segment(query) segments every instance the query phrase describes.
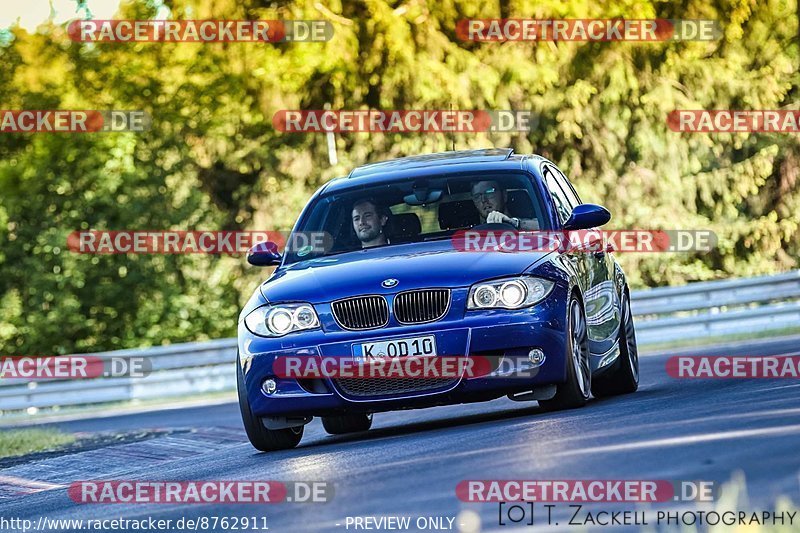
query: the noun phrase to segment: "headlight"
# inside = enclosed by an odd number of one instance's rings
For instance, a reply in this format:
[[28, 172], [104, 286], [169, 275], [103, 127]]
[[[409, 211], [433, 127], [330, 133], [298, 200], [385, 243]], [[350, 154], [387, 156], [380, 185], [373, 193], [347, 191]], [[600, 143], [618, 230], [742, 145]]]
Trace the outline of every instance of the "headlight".
[[548, 280], [525, 276], [509, 278], [480, 283], [472, 286], [470, 290], [467, 306], [468, 309], [489, 309], [493, 308], [516, 309], [532, 306], [546, 297], [553, 288], [554, 283]]
[[260, 336], [269, 337], [278, 337], [296, 331], [318, 328], [320, 324], [314, 308], [310, 304], [304, 303], [268, 305], [257, 308], [247, 315], [244, 320], [246, 327], [250, 332]]

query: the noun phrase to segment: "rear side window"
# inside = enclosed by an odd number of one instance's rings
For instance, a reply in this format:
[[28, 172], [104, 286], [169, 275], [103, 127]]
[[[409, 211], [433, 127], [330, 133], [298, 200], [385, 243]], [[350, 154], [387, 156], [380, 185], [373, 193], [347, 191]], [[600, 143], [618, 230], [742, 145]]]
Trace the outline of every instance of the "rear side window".
[[572, 210], [572, 206], [568, 198], [557, 181], [553, 169], [548, 165], [543, 166], [543, 177], [544, 175], [546, 185], [554, 202], [560, 220], [563, 225], [568, 220]]
[[555, 178], [561, 187], [563, 191], [573, 208], [579, 205], [582, 203], [574, 188], [566, 177], [561, 171], [554, 167], [553, 167]]

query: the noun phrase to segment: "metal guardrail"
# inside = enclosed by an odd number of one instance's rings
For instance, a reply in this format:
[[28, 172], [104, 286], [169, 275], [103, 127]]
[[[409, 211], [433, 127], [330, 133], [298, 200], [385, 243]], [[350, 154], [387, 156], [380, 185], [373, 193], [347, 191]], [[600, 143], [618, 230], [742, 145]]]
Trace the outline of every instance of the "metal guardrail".
[[[800, 326], [800, 271], [792, 271], [785, 274], [711, 282], [701, 282], [679, 287], [667, 287], [632, 292], [632, 310], [635, 316], [638, 342], [643, 346], [680, 341], [693, 341], [736, 334], [766, 332]], [[185, 343], [162, 347], [123, 350], [90, 354], [94, 357], [148, 357], [152, 365], [152, 372], [146, 377], [109, 378], [23, 382], [16, 380], [0, 379], [0, 417], [29, 413], [44, 409], [182, 397], [203, 393], [235, 391], [235, 376], [233, 364], [236, 356], [236, 339], [222, 339], [205, 342]]]
[[678, 287], [666, 287], [632, 292], [632, 311], [636, 318], [637, 338], [642, 345], [680, 341], [689, 341], [729, 335], [751, 334], [800, 326], [800, 271], [791, 271], [784, 274], [710, 282], [700, 282]]
[[94, 353], [90, 356], [99, 358], [126, 357], [147, 357], [152, 364], [152, 372], [145, 377], [128, 377], [62, 380], [41, 380], [26, 382], [19, 380], [0, 380], [0, 417], [10, 411], [116, 402], [139, 401], [162, 398], [182, 397], [200, 393], [222, 392], [236, 389], [233, 363], [236, 356], [236, 338], [203, 342], [185, 343], [168, 346]]

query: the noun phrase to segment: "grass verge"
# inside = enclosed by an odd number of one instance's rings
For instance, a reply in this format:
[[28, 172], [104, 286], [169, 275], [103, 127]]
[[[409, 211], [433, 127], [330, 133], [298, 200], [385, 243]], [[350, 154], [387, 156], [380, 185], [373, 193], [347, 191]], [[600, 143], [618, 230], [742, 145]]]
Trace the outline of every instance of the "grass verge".
[[682, 348], [711, 346], [721, 344], [726, 344], [732, 342], [765, 339], [773, 338], [778, 339], [784, 336], [789, 336], [800, 334], [800, 327], [792, 327], [756, 332], [747, 332], [739, 334], [709, 337], [708, 338], [680, 340], [640, 345], [640, 352], [650, 353]]
[[0, 432], [4, 426], [17, 426], [81, 418], [89, 418], [93, 416], [111, 416], [160, 409], [176, 409], [188, 406], [229, 402], [234, 404], [237, 400], [236, 390], [201, 393], [176, 397], [168, 397], [105, 403], [92, 405], [58, 407], [46, 409], [38, 409], [34, 412], [18, 411], [7, 411], [0, 414]]
[[69, 444], [75, 441], [75, 437], [71, 435], [62, 433], [56, 430], [50, 429], [31, 428], [27, 429], [0, 430], [0, 458], [17, 456], [35, 452], [49, 450]]

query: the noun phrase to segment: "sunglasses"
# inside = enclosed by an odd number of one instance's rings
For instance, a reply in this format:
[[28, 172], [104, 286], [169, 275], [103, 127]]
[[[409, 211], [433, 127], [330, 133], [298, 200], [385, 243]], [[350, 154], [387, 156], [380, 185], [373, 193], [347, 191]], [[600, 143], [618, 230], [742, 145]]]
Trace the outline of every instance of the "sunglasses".
[[497, 191], [498, 190], [494, 187], [488, 189], [481, 193], [472, 194], [472, 198], [474, 202], [478, 202], [484, 199], [493, 199], [496, 195]]

